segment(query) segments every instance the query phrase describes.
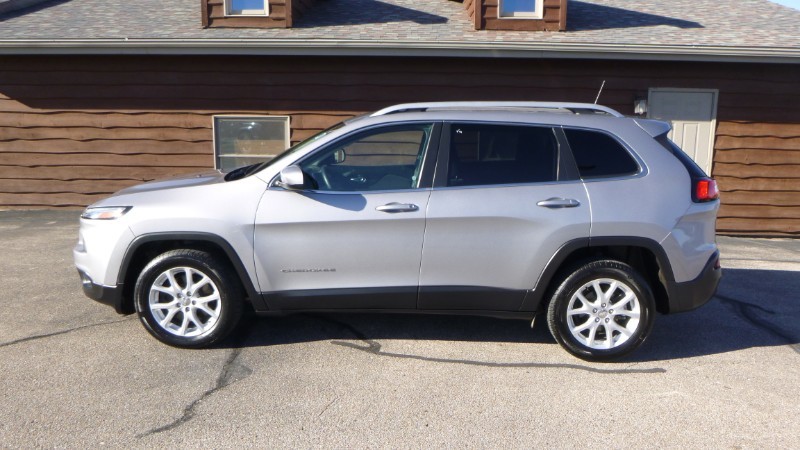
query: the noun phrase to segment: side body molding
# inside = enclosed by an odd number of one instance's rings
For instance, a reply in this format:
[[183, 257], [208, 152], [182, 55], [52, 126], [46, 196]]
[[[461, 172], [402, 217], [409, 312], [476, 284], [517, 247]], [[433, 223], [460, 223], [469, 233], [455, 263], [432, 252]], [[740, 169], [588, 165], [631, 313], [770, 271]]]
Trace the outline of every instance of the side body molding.
[[625, 236], [610, 236], [606, 237], [581, 238], [570, 241], [561, 246], [551, 258], [541, 275], [535, 287], [527, 293], [520, 311], [541, 311], [542, 302], [552, 282], [566, 259], [576, 251], [583, 249], [590, 250], [594, 247], [621, 246], [645, 248], [654, 254], [663, 275], [669, 300], [671, 311], [684, 308], [676, 308], [679, 295], [677, 285], [675, 281], [671, 264], [664, 249], [655, 241], [649, 238]]
[[540, 275], [536, 284], [532, 290], [528, 291], [523, 301], [520, 311], [539, 312], [542, 301], [551, 282], [564, 261], [574, 252], [583, 248], [589, 248], [589, 238], [579, 238], [568, 242], [562, 245], [551, 258]]
[[136, 253], [143, 245], [154, 242], [175, 241], [183, 241], [202, 242], [212, 244], [222, 250], [230, 261], [245, 290], [248, 297], [251, 301], [254, 308], [258, 311], [269, 309], [263, 298], [254, 285], [247, 270], [238, 255], [228, 241], [215, 234], [199, 232], [165, 232], [163, 233], [154, 233], [137, 236], [128, 247], [123, 258], [117, 282], [118, 287], [123, 287], [130, 266]]

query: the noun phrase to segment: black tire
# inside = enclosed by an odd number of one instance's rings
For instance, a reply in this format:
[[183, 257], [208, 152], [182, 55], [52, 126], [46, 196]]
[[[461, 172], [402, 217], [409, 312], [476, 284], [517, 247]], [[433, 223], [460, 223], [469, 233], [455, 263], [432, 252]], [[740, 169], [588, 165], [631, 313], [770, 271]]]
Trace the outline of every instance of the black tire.
[[[135, 285], [134, 302], [139, 318], [148, 332], [160, 341], [171, 346], [186, 348], [200, 348], [210, 346], [226, 337], [236, 326], [241, 318], [243, 307], [243, 296], [240, 284], [228, 267], [215, 260], [210, 253], [189, 249], [177, 249], [162, 254], [154, 258], [141, 272]], [[170, 292], [152, 292], [156, 286]], [[151, 301], [156, 305], [166, 306], [151, 308]], [[193, 283], [186, 283], [190, 276]], [[176, 284], [173, 290], [172, 279]]]
[[[547, 312], [548, 327], [555, 340], [566, 350], [577, 357], [588, 361], [601, 362], [617, 359], [635, 350], [641, 345], [652, 330], [655, 312], [655, 304], [652, 292], [646, 281], [631, 267], [619, 261], [599, 259], [581, 264], [568, 273], [552, 295]], [[599, 280], [600, 296], [592, 283]], [[622, 305], [622, 300], [629, 298], [630, 293], [636, 297]], [[617, 284], [612, 292], [612, 284], [615, 280]], [[619, 305], [617, 311], [613, 310], [614, 305]], [[581, 301], [581, 295], [589, 302]], [[602, 299], [610, 296], [610, 302]], [[572, 309], [573, 315], [567, 314]], [[638, 313], [638, 318], [633, 317]]]

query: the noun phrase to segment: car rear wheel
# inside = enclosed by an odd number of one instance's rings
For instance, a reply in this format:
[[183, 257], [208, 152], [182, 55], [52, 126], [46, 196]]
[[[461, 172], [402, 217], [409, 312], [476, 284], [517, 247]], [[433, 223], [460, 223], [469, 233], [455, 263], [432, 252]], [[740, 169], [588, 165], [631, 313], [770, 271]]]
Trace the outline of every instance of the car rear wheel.
[[591, 361], [609, 361], [623, 356], [637, 349], [649, 334], [653, 325], [655, 306], [651, 290], [646, 282], [636, 271], [626, 264], [612, 260], [595, 260], [579, 266], [565, 277], [552, 296], [548, 308], [548, 326], [556, 341], [569, 352], [580, 358]]
[[242, 301], [241, 288], [226, 266], [219, 263], [207, 252], [187, 249], [180, 249], [167, 252], [156, 257], [142, 270], [135, 288], [135, 303], [140, 320], [148, 331], [159, 340], [169, 345], [186, 348], [197, 348], [209, 346], [224, 338], [234, 329], [242, 314]]

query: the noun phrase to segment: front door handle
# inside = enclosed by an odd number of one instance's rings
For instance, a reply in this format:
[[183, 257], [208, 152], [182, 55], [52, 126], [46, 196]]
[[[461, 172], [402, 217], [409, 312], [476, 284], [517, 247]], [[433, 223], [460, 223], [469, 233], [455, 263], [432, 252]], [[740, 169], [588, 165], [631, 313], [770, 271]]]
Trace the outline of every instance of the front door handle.
[[545, 207], [553, 209], [560, 208], [568, 208], [580, 206], [580, 202], [574, 199], [569, 199], [553, 197], [548, 199], [537, 202], [537, 206]]
[[399, 203], [393, 202], [385, 205], [380, 206], [376, 207], [377, 211], [389, 213], [410, 212], [418, 211], [419, 207], [415, 204], [403, 203]]

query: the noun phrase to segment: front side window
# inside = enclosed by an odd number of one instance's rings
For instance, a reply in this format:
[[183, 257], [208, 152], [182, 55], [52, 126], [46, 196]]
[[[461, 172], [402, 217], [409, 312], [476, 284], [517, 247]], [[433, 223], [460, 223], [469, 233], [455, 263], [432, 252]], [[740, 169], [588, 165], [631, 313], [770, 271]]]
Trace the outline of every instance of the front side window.
[[289, 145], [289, 116], [216, 116], [214, 120], [214, 136], [216, 163], [217, 168], [226, 172], [238, 167], [268, 161], [285, 150]]
[[412, 189], [417, 188], [424, 154], [432, 131], [432, 124], [413, 124], [383, 127], [367, 131], [318, 151], [299, 165], [312, 182], [312, 188], [325, 191], [342, 191], [346, 192]]
[[450, 134], [450, 152], [449, 156], [447, 186], [462, 186], [550, 182], [557, 180], [558, 154], [558, 143], [552, 128], [545, 127], [514, 125], [452, 124]]
[[596, 131], [572, 129], [563, 129], [576, 162], [581, 178], [615, 177], [635, 174], [639, 172], [639, 166], [628, 151], [615, 139], [608, 134]]
[[499, 0], [498, 16], [501, 18], [542, 18], [542, 0]]
[[226, 15], [259, 15], [263, 16], [268, 15], [268, 0], [226, 0]]

